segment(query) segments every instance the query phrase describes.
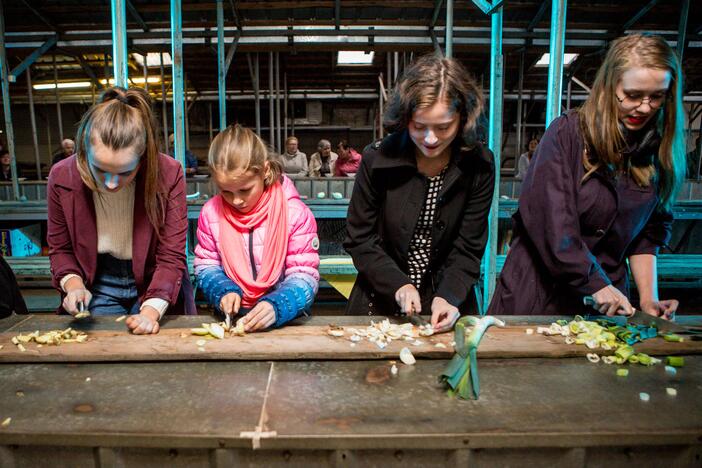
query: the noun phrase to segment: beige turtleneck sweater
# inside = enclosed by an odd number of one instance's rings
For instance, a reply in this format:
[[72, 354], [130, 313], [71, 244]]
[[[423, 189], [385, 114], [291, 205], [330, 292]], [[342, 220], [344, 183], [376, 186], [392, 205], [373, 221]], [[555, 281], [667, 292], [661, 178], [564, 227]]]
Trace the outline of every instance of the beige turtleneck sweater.
[[[93, 192], [93, 199], [95, 208], [97, 235], [97, 249], [99, 254], [108, 254], [120, 260], [132, 260], [134, 202], [135, 196], [135, 180], [128, 185], [116, 192]], [[168, 306], [168, 302], [160, 298], [149, 298], [142, 304], [142, 308], [147, 305], [156, 309], [162, 317]], [[61, 279], [62, 290], [69, 278], [78, 275], [70, 274]]]

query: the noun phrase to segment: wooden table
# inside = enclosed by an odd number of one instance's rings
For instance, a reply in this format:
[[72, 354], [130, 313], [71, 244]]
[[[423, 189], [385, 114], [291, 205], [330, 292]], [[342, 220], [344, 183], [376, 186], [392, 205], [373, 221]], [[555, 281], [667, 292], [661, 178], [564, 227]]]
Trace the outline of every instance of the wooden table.
[[[258, 361], [250, 354], [242, 361], [232, 354], [209, 357], [200, 353], [169, 361], [156, 356], [137, 362], [108, 362], [100, 355], [91, 362], [51, 362], [35, 355], [32, 362], [0, 363], [0, 421], [12, 416], [9, 426], [0, 428], [0, 466], [123, 466], [138, 465], [173, 466], [276, 465], [401, 466], [481, 466], [537, 464], [555, 466], [699, 466], [702, 453], [702, 356], [687, 353], [685, 366], [672, 376], [662, 367], [629, 366], [629, 377], [617, 377], [615, 367], [590, 363], [583, 357], [556, 358], [526, 357], [489, 358], [481, 348], [480, 370], [481, 394], [478, 401], [461, 401], [448, 397], [437, 381], [447, 359], [420, 356], [415, 366], [398, 365], [399, 373], [392, 375], [390, 355], [372, 356], [365, 351], [360, 359], [331, 359], [301, 355], [273, 360], [272, 354]], [[24, 316], [0, 320], [0, 334], [47, 329], [69, 324], [69, 318]], [[319, 317], [291, 329], [312, 339], [331, 322], [349, 326], [366, 322], [364, 317]], [[109, 317], [91, 325], [90, 335], [124, 333], [124, 325]], [[166, 322], [161, 336], [206, 321], [208, 317], [182, 317]], [[549, 323], [553, 317], [511, 319], [514, 328]], [[488, 338], [509, 336], [492, 328], [484, 343], [486, 349], [502, 341]], [[261, 334], [255, 339], [277, 341], [275, 333]], [[122, 335], [136, 343], [152, 338]], [[678, 389], [676, 398], [666, 395], [667, 386]], [[651, 401], [640, 401], [639, 392], [648, 392]], [[190, 341], [177, 333], [169, 341]], [[551, 343], [545, 336], [529, 336], [544, 343]], [[690, 344], [686, 353], [700, 352]]]

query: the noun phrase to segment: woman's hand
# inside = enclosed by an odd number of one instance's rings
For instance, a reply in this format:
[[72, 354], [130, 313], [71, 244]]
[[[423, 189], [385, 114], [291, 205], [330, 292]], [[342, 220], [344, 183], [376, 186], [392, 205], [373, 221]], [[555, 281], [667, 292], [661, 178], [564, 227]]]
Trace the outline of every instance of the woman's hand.
[[413, 284], [406, 284], [397, 290], [395, 294], [395, 299], [403, 314], [410, 315], [421, 313], [421, 301], [419, 293]]
[[599, 312], [608, 316], [621, 315], [629, 316], [633, 314], [634, 310], [627, 297], [611, 284], [594, 293], [592, 296], [596, 303], [596, 307]]
[[269, 301], [262, 300], [255, 305], [249, 312], [249, 313], [242, 318], [244, 325], [245, 332], [253, 332], [267, 329], [275, 323], [276, 319], [275, 311], [273, 306]]
[[145, 306], [141, 308], [139, 315], [132, 315], [127, 318], [125, 323], [129, 330], [134, 334], [157, 334], [160, 329], [159, 321], [160, 315], [158, 311], [152, 307], [148, 306]]
[[439, 333], [449, 331], [452, 329], [456, 321], [461, 316], [457, 308], [449, 303], [443, 298], [436, 296], [433, 300], [431, 306], [432, 315], [431, 322], [432, 327], [435, 333]]
[[651, 315], [669, 320], [673, 319], [676, 311], [679, 305], [679, 301], [674, 299], [670, 299], [668, 300], [660, 300], [656, 301], [652, 300], [646, 301], [641, 301], [640, 304], [641, 310]]
[[63, 300], [62, 305], [65, 311], [75, 316], [79, 312], [78, 303], [82, 302], [86, 310], [87, 310], [91, 300], [92, 300], [92, 294], [86, 289], [82, 280], [76, 276], [69, 279], [65, 285], [66, 295]]

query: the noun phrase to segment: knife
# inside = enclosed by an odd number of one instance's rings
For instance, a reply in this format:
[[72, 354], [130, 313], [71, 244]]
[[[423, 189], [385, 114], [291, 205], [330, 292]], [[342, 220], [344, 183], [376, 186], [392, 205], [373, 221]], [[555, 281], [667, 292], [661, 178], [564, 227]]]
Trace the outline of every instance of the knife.
[[[702, 329], [694, 327], [688, 327], [680, 325], [671, 320], [667, 320], [663, 318], [654, 316], [640, 310], [634, 309], [634, 312], [631, 316], [625, 317], [627, 324], [639, 325], [643, 325], [647, 327], [653, 327], [664, 333], [702, 333]], [[597, 304], [592, 296], [585, 296], [583, 299], [583, 304], [592, 307], [596, 309]]]
[[89, 310], [86, 310], [85, 305], [83, 301], [79, 301], [76, 305], [77, 305], [78, 312], [74, 317], [77, 319], [83, 319], [91, 317], [91, 314]]
[[425, 318], [418, 314], [413, 314], [409, 316], [409, 319], [412, 324], [416, 326], [425, 326], [423, 327], [431, 326], [430, 324]]

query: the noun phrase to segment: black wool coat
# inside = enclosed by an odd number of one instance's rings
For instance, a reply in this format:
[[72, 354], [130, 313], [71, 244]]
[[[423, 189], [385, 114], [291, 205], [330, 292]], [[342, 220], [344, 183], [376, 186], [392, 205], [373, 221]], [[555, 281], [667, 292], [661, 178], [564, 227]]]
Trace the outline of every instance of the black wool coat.
[[[408, 253], [410, 242], [427, 195], [428, 179], [417, 170], [414, 145], [406, 130], [392, 135], [365, 148], [348, 209], [347, 230], [344, 246], [353, 259], [358, 275], [348, 302], [346, 313], [353, 315], [392, 315], [400, 311], [393, 296], [399, 288], [411, 282], [408, 276]], [[422, 299], [422, 313], [429, 313], [432, 299], [437, 295], [465, 312], [472, 289], [480, 274], [480, 263], [486, 244], [488, 232], [488, 218], [494, 187], [494, 165], [492, 153], [480, 144], [467, 148], [460, 137], [455, 139], [451, 147], [452, 155], [437, 202], [433, 228], [430, 263], [420, 291]]]

